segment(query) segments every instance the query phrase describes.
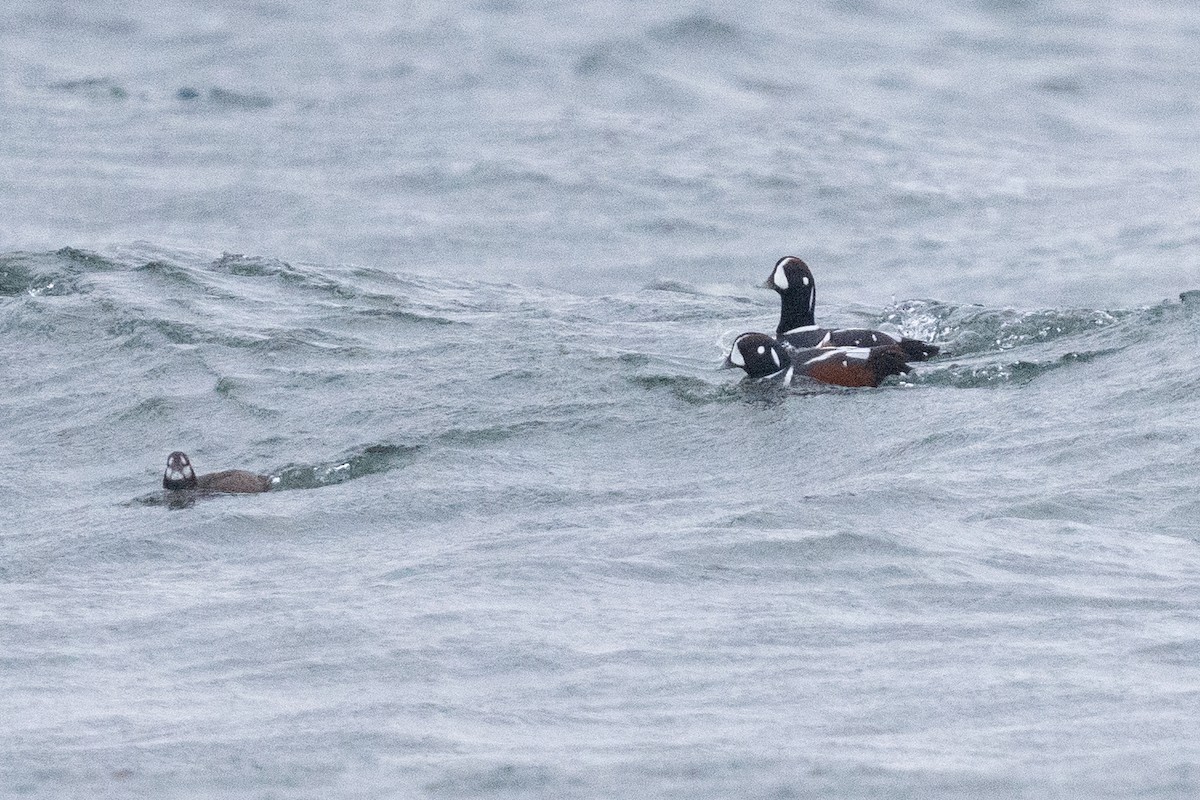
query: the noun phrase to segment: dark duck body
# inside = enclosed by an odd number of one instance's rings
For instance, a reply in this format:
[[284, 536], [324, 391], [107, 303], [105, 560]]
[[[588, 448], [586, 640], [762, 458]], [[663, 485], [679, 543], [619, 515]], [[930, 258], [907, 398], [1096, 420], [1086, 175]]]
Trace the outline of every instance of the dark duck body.
[[830, 329], [817, 326], [815, 322], [816, 289], [811, 269], [800, 259], [794, 256], [786, 256], [777, 262], [766, 284], [768, 288], [774, 289], [781, 296], [781, 314], [776, 333], [779, 341], [789, 348], [798, 350], [819, 347], [870, 347], [894, 345], [900, 348], [908, 361], [926, 360], [940, 352], [936, 345], [909, 338], [897, 338], [881, 331], [866, 329]]
[[259, 493], [268, 491], [273, 483], [271, 477], [257, 474], [243, 470], [230, 470], [196, 475], [189, 458], [184, 452], [176, 451], [169, 455], [163, 478], [163, 488], [167, 490], [198, 490], [210, 492], [233, 493]]
[[745, 333], [736, 339], [725, 362], [726, 368], [742, 368], [751, 379], [779, 376], [784, 383], [790, 384], [796, 376], [803, 376], [822, 383], [850, 388], [877, 387], [889, 376], [907, 373], [911, 370], [905, 353], [897, 344], [888, 344], [871, 347], [830, 347], [795, 349], [783, 345], [776, 339], [761, 333]]

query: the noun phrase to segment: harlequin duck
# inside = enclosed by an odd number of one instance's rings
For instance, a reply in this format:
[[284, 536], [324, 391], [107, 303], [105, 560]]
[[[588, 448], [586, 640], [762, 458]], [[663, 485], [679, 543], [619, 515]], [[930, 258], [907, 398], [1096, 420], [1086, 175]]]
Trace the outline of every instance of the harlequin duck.
[[793, 349], [784, 346], [777, 340], [763, 333], [744, 333], [736, 339], [724, 364], [726, 368], [741, 368], [753, 379], [781, 374], [784, 383], [790, 383], [795, 375], [806, 376], [822, 383], [845, 387], [877, 387], [888, 376], [910, 372], [906, 353], [894, 344], [871, 347], [832, 347]]
[[765, 285], [781, 295], [781, 314], [776, 337], [789, 348], [798, 349], [817, 347], [871, 347], [883, 345], [897, 345], [905, 354], [906, 360], [913, 361], [925, 360], [940, 352], [936, 345], [909, 338], [897, 338], [881, 331], [866, 329], [826, 329], [815, 325], [815, 309], [816, 297], [815, 282], [810, 268], [800, 259], [794, 256], [785, 256], [777, 262]]
[[232, 470], [196, 475], [188, 457], [184, 452], [176, 451], [169, 455], [163, 478], [163, 488], [167, 490], [185, 490], [192, 489], [212, 492], [235, 493], [255, 493], [266, 492], [271, 488], [272, 480], [269, 476], [260, 475], [242, 470]]

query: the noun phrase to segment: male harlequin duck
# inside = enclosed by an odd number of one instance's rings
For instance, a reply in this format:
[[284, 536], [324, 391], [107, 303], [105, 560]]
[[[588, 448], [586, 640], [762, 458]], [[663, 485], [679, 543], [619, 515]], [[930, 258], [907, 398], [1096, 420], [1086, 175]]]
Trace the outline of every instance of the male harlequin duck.
[[184, 452], [176, 451], [169, 455], [163, 478], [163, 488], [167, 490], [187, 490], [192, 489], [213, 492], [236, 493], [258, 493], [268, 491], [273, 483], [271, 477], [257, 474], [242, 470], [232, 470], [196, 475], [188, 457]]
[[886, 377], [910, 372], [906, 353], [894, 344], [871, 347], [831, 347], [796, 349], [785, 347], [775, 339], [763, 333], [745, 333], [736, 339], [724, 364], [726, 368], [741, 368], [753, 379], [781, 375], [784, 383], [789, 385], [795, 375], [805, 376], [820, 382], [843, 387], [877, 387]]
[[897, 338], [883, 332], [867, 329], [826, 329], [815, 325], [815, 282], [810, 268], [800, 259], [794, 256], [786, 256], [777, 262], [765, 285], [781, 295], [781, 315], [776, 337], [789, 348], [798, 349], [817, 347], [873, 347], [883, 345], [897, 345], [905, 354], [906, 360], [913, 361], [925, 360], [940, 352], [937, 346], [915, 339]]

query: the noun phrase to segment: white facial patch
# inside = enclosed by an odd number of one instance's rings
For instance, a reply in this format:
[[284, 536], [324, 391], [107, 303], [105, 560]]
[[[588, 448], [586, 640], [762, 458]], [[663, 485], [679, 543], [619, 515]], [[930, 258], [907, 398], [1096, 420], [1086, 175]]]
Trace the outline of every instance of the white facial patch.
[[780, 290], [786, 291], [789, 287], [789, 283], [783, 266], [782, 260], [777, 266], [774, 273], [773, 281]]
[[802, 279], [802, 283], [804, 286], [808, 286], [810, 282], [809, 278], [805, 275]]
[[730, 362], [736, 366], [745, 368], [745, 361], [740, 349], [735, 342], [735, 344], [731, 351], [729, 358]]
[[780, 360], [777, 352], [773, 347], [771, 350], [771, 356], [774, 363], [777, 368], [780, 367]]

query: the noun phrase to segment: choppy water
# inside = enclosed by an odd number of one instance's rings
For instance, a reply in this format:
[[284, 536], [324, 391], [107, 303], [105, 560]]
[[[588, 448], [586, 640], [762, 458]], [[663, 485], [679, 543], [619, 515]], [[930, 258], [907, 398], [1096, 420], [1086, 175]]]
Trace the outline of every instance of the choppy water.
[[[758, 5], [660, 9], [614, 3], [582, 9], [517, 1], [471, 7], [175, 3], [13, 4], [0, 39], [0, 423], [0, 797], [1194, 797], [1200, 783], [1200, 468], [1200, 278], [1197, 271], [1197, 10], [1182, 4], [1035, 3]], [[776, 257], [794, 251], [815, 266], [822, 322], [876, 326], [937, 341], [948, 354], [877, 391], [780, 391], [716, 369], [736, 333], [774, 328], [778, 304], [760, 284]], [[241, 467], [279, 476], [279, 491], [172, 507], [156, 489], [167, 452], [185, 448], [201, 470]]]

